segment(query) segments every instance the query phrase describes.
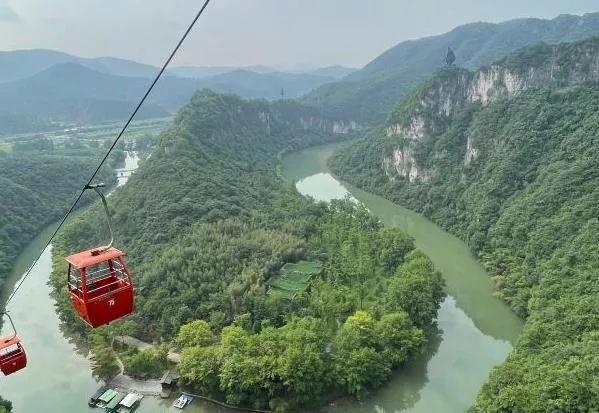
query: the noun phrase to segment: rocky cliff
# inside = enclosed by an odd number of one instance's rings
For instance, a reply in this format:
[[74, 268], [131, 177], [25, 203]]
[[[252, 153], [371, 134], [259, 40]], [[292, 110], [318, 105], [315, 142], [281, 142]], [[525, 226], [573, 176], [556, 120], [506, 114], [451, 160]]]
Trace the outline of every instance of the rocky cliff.
[[[415, 154], [420, 146], [434, 144], [435, 137], [443, 132], [448, 119], [460, 109], [468, 105], [487, 105], [500, 99], [511, 98], [533, 88], [550, 88], [560, 90], [568, 90], [590, 80], [599, 79], [599, 38], [595, 37], [581, 42], [554, 46], [542, 44], [526, 48], [492, 65], [473, 72], [454, 67], [442, 68], [406, 97], [394, 110], [385, 129], [387, 138], [400, 138], [401, 144], [389, 149], [382, 155], [381, 164], [389, 178], [393, 180], [399, 176], [407, 178], [411, 182], [428, 179], [432, 172], [419, 162]], [[462, 152], [463, 165], [467, 168], [480, 152], [468, 137], [463, 143]]]

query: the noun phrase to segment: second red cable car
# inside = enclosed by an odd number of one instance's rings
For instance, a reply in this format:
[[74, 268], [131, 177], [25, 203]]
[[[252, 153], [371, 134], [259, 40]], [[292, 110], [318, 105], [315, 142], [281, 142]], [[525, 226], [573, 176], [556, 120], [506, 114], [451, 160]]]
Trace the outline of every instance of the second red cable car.
[[27, 359], [26, 354], [19, 337], [18, 336], [12, 320], [9, 314], [6, 312], [4, 313], [8, 318], [15, 333], [10, 337], [5, 337], [0, 339], [0, 371], [6, 376], [14, 373], [26, 367], [27, 363]]
[[109, 323], [132, 313], [134, 305], [134, 296], [132, 279], [124, 259], [125, 253], [111, 246], [114, 239], [107, 202], [103, 194], [98, 188], [103, 187], [103, 183], [86, 187], [95, 190], [101, 197], [105, 210], [111, 235], [111, 240], [109, 245], [81, 252], [69, 256], [65, 259], [69, 263], [68, 272], [68, 287], [72, 303], [79, 316], [91, 327], [96, 328]]

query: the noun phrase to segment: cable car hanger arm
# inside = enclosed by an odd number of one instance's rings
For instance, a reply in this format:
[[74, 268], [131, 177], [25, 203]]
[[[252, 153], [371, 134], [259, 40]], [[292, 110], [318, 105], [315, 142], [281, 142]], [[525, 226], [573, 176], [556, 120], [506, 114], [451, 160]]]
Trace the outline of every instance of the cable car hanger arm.
[[8, 311], [5, 311], [1, 314], [6, 315], [12, 327], [13, 331], [13, 335], [11, 338], [11, 339], [17, 337], [17, 331], [14, 324], [12, 319]]
[[99, 188], [105, 187], [105, 183], [99, 183], [93, 185], [89, 184], [85, 186], [85, 189], [93, 189], [100, 197], [102, 201], [104, 208], [107, 220], [111, 238], [109, 244], [105, 246], [100, 247], [92, 252], [93, 253], [99, 254], [111, 248], [114, 241], [114, 234], [111, 221], [108, 205], [104, 194]]

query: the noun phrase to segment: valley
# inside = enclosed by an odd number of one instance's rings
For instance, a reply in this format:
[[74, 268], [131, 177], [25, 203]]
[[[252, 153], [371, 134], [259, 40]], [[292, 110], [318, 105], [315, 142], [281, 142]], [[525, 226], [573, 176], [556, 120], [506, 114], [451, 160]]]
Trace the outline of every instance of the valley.
[[[449, 295], [439, 309], [437, 337], [428, 345], [425, 352], [393, 377], [390, 383], [360, 404], [344, 399], [335, 401], [333, 405], [321, 410], [330, 412], [371, 412], [376, 410], [390, 412], [400, 409], [409, 412], [426, 412], [430, 410], [452, 412], [470, 406], [480, 386], [493, 366], [503, 361], [520, 331], [521, 323], [500, 301], [493, 297], [489, 278], [471, 256], [467, 248], [459, 241], [420, 216], [374, 195], [336, 183], [339, 188], [336, 198], [341, 198], [349, 192], [390, 226], [397, 226], [414, 237], [416, 245], [426, 253], [442, 271]], [[16, 299], [9, 309], [22, 326], [19, 332], [25, 337], [42, 337], [26, 343], [31, 362], [31, 369], [5, 383], [2, 393], [12, 400], [16, 409], [24, 413], [35, 412], [48, 403], [68, 413], [78, 411], [98, 385], [90, 375], [88, 351], [80, 341], [71, 337], [56, 315], [42, 310], [54, 304], [45, 282], [51, 271], [51, 251], [47, 250], [34, 270], [32, 277], [24, 286], [24, 295]], [[296, 180], [299, 191], [317, 199], [329, 199], [331, 186], [334, 181], [321, 166], [321, 160], [331, 155], [334, 148], [348, 144], [334, 144], [291, 154], [283, 159], [283, 169], [287, 178]], [[10, 282], [14, 283], [28, 266], [41, 246], [50, 228], [31, 244], [19, 260]], [[139, 410], [147, 413], [170, 411], [170, 403], [146, 398]], [[41, 360], [55, 360], [65, 374], [63, 381], [51, 379], [47, 365]], [[213, 413], [224, 411], [205, 402], [185, 409], [195, 413], [204, 412]], [[28, 395], [33, 390], [44, 399], [43, 405], [31, 404]], [[32, 310], [29, 302], [33, 296], [36, 307]], [[66, 397], [65, 390], [78, 397]], [[47, 315], [43, 319], [37, 315], [40, 311]]]
[[[249, 409], [277, 413], [312, 411], [337, 413], [512, 412], [540, 413], [598, 410], [599, 289], [597, 282], [599, 222], [599, 12], [543, 19], [523, 18], [497, 23], [470, 23], [438, 35], [398, 43], [358, 70], [343, 65], [301, 66], [230, 65], [170, 67], [94, 179], [106, 183], [117, 248], [124, 250], [133, 276], [135, 308], [126, 318], [92, 330], [75, 313], [65, 281], [65, 257], [110, 238], [100, 202], [87, 193], [42, 253], [46, 241], [113, 140], [157, 69], [154, 65], [113, 57], [82, 57], [50, 50], [0, 51], [0, 240], [0, 300], [12, 314], [28, 354], [29, 366], [1, 382], [0, 412], [79, 411], [100, 383], [109, 383], [116, 375], [156, 381], [169, 369], [180, 374], [178, 389], [216, 400], [232, 409], [197, 400], [186, 411], [215, 413]], [[171, 400], [145, 397], [140, 412], [175, 411]], [[39, 252], [41, 258], [14, 299], [10, 296]], [[153, 345], [145, 347], [127, 346], [124, 335]]]

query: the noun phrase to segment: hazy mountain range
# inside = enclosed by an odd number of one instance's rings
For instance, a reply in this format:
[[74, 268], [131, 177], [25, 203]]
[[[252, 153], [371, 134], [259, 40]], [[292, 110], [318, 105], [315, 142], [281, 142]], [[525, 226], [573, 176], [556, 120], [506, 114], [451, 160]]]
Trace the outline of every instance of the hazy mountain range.
[[[109, 57], [89, 59], [49, 50], [21, 50], [23, 51], [0, 52], [0, 113], [3, 119], [11, 119], [10, 124], [17, 126], [34, 118], [39, 120], [89, 122], [124, 118], [131, 110], [160, 68], [127, 60]], [[305, 72], [285, 73], [267, 67], [258, 66], [245, 69], [229, 67], [175, 67], [169, 70], [161, 80], [142, 111], [140, 117], [166, 116], [174, 112], [187, 102], [194, 90], [208, 88], [221, 92], [235, 93], [247, 98], [296, 98], [325, 83], [339, 79], [355, 70], [339, 66], [327, 67]], [[22, 125], [8, 129], [16, 132], [28, 129]]]
[[[174, 112], [187, 102], [193, 91], [202, 88], [237, 94], [243, 97], [272, 99], [301, 97], [304, 102], [337, 117], [352, 119], [364, 124], [377, 124], [386, 119], [393, 105], [422, 79], [441, 67], [448, 47], [453, 47], [457, 58], [456, 65], [474, 69], [492, 62], [523, 46], [540, 42], [555, 43], [573, 41], [599, 34], [599, 13], [581, 16], [563, 15], [552, 20], [532, 19], [519, 19], [498, 24], [476, 23], [461, 26], [445, 34], [401, 43], [383, 53], [360, 70], [337, 66], [315, 69], [293, 68], [284, 73], [280, 69], [261, 66], [244, 68], [226, 67], [175, 67], [170, 69], [159, 83], [140, 117], [163, 116]], [[49, 50], [0, 51], [0, 118], [12, 120], [7, 124], [18, 125], [26, 120], [90, 122], [124, 118], [133, 107], [159, 68], [119, 58], [107, 57], [89, 59]]]

